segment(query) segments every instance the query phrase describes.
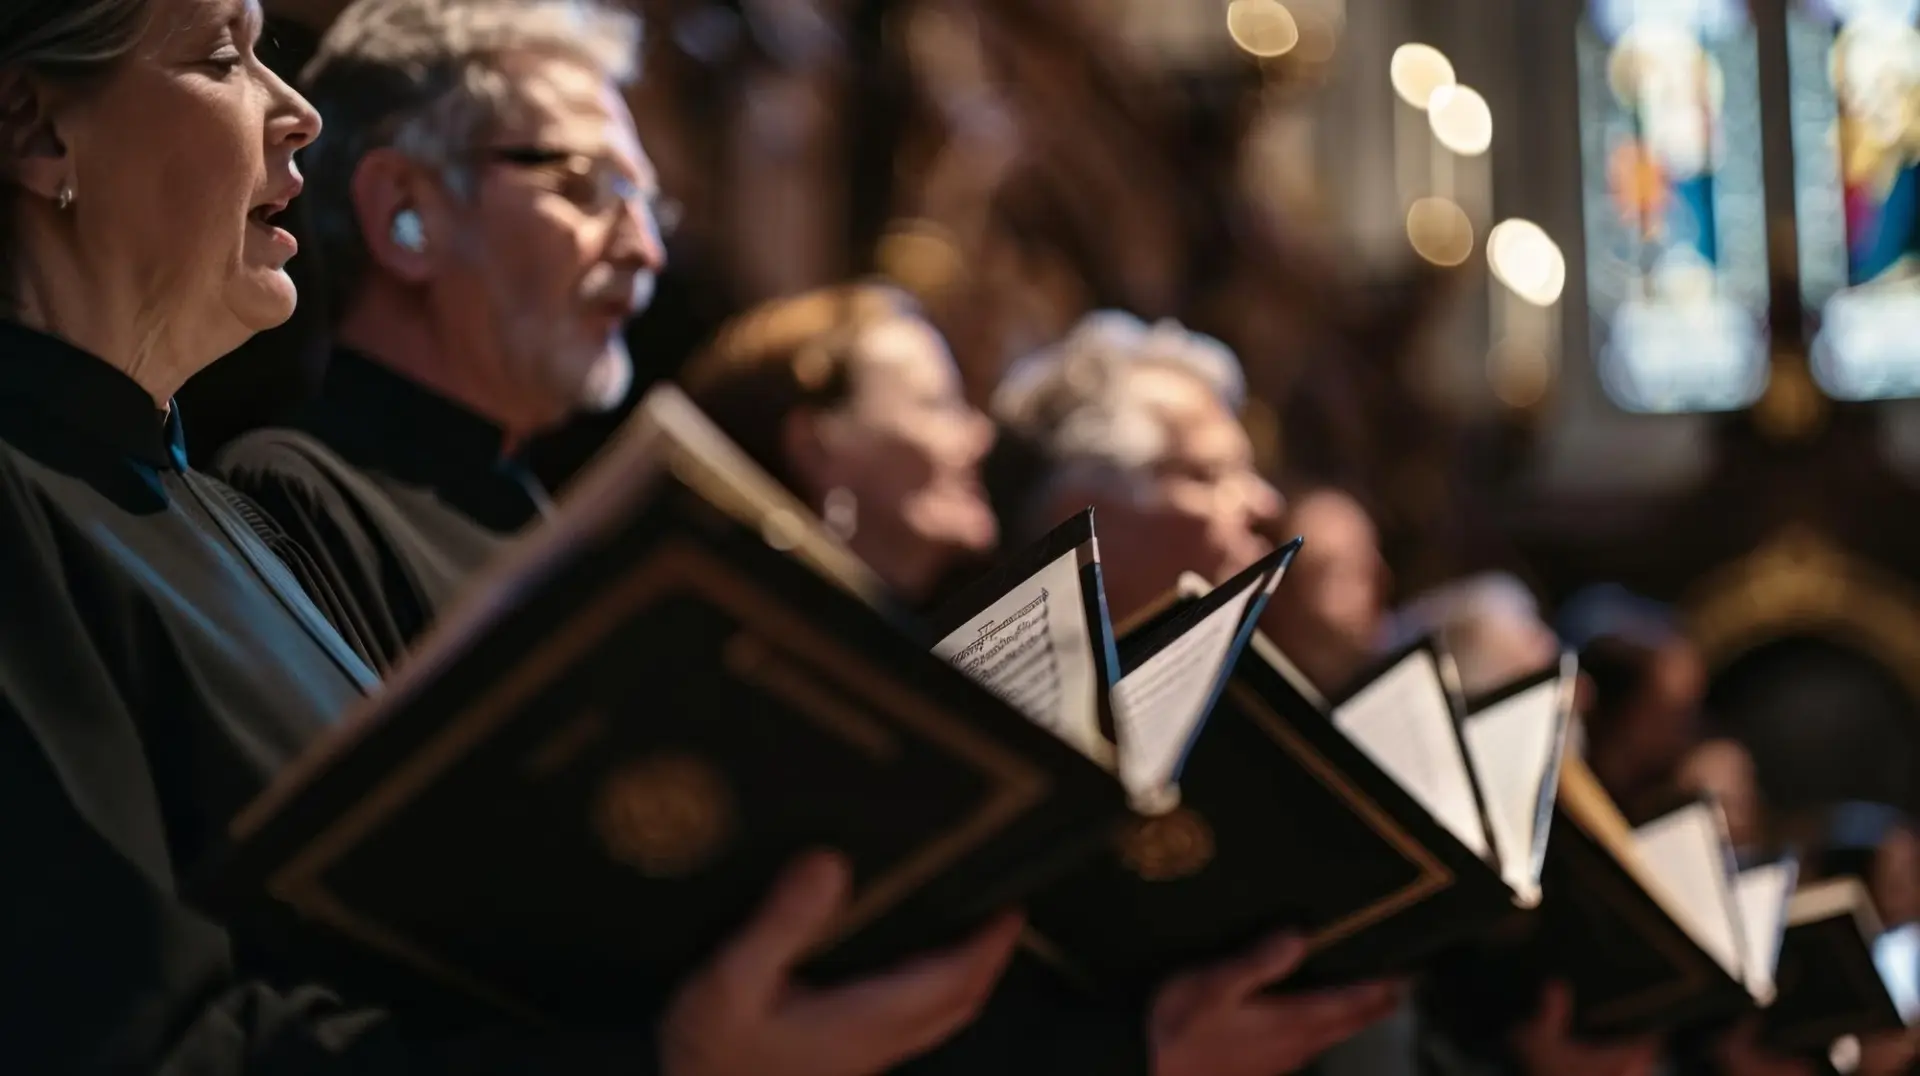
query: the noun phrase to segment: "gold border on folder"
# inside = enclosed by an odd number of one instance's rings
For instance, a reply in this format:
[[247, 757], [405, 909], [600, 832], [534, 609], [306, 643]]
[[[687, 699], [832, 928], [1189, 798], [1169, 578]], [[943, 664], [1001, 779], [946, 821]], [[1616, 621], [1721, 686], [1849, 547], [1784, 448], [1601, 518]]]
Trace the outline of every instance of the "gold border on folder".
[[1365, 823], [1419, 872], [1409, 884], [1359, 909], [1355, 909], [1314, 932], [1309, 939], [1309, 953], [1318, 953], [1374, 924], [1383, 921], [1450, 888], [1456, 882], [1453, 872], [1388, 813], [1347, 779], [1336, 766], [1319, 753], [1254, 690], [1235, 680], [1228, 689], [1246, 715], [1327, 789], [1341, 798]]
[[[1392, 917], [1451, 888], [1457, 879], [1451, 869], [1347, 777], [1286, 721], [1258, 692], [1236, 679], [1229, 682], [1227, 692], [1255, 725], [1300, 764], [1303, 769], [1342, 801], [1418, 873], [1414, 880], [1380, 899], [1337, 918], [1308, 936], [1308, 952], [1318, 953], [1372, 925]], [[1022, 940], [1029, 950], [1082, 985], [1091, 987], [1094, 978], [1049, 937], [1030, 927]], [[1128, 861], [1124, 832], [1118, 852], [1123, 866], [1144, 878], [1134, 863]], [[1214, 850], [1209, 839], [1206, 851], [1210, 859]]]
[[[988, 777], [993, 783], [977, 807], [953, 826], [933, 837], [861, 887], [821, 948], [827, 948], [880, 915], [1044, 800], [1050, 782], [1044, 772], [820, 631], [803, 616], [710, 553], [682, 542], [667, 544], [606, 587], [601, 597], [566, 627], [527, 653], [492, 691], [452, 718], [436, 735], [269, 878], [267, 891], [305, 916], [491, 1004], [536, 1022], [547, 1022], [535, 1008], [342, 902], [326, 885], [323, 875], [442, 774], [514, 718], [522, 705], [643, 608], [670, 595], [691, 593], [711, 602], [760, 635], [765, 646], [788, 659], [788, 672], [802, 667], [845, 699], [858, 701]], [[819, 691], [780, 691], [825, 730], [845, 729], [846, 708], [818, 711]], [[872, 737], [842, 737], [871, 758]]]
[[[1693, 950], [1689, 942], [1676, 941], [1674, 932], [1683, 929], [1649, 912], [1626, 883], [1610, 871], [1589, 865], [1578, 869], [1582, 886], [1608, 890], [1609, 896], [1602, 898], [1608, 905], [1631, 920], [1643, 938], [1670, 961], [1675, 977], [1592, 1006], [1589, 1019], [1596, 1023], [1633, 1023], [1692, 997], [1708, 984], [1709, 974], [1705, 962], [1712, 959]], [[1590, 850], [1599, 856], [1607, 856], [1606, 845], [1578, 818], [1563, 814], [1563, 819], [1582, 830], [1594, 843]]]

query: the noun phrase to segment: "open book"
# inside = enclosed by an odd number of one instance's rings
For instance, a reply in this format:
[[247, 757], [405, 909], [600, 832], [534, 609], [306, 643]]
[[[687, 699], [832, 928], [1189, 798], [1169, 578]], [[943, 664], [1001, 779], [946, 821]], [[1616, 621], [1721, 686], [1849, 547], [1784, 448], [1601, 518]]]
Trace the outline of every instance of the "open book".
[[1775, 996], [1774, 971], [1797, 870], [1790, 862], [1767, 864], [1736, 873], [1724, 817], [1716, 804], [1702, 799], [1668, 813], [1634, 830], [1634, 848], [1667, 899], [1669, 913], [1760, 1008], [1771, 1004]]
[[1883, 933], [1868, 890], [1857, 877], [1841, 876], [1809, 884], [1791, 898], [1778, 970], [1779, 998], [1765, 1015], [1764, 1030], [1767, 1040], [1781, 1050], [1825, 1052], [1831, 1042], [1845, 1035], [1862, 1035], [1912, 1026], [1920, 1016], [1920, 923]]
[[1107, 614], [1091, 508], [1072, 518], [954, 600], [935, 621], [939, 641], [932, 650], [1091, 759], [1116, 770], [1138, 813], [1166, 814], [1179, 805], [1179, 772], [1263, 610], [1300, 543], [1298, 539], [1276, 550], [1207, 595], [1127, 640], [1123, 656]]
[[[1141, 986], [1182, 967], [1235, 952], [1277, 928], [1301, 929], [1311, 935], [1314, 955], [1285, 988], [1405, 972], [1450, 943], [1464, 939], [1531, 901], [1572, 697], [1573, 665], [1567, 662], [1489, 697], [1477, 750], [1461, 739], [1437, 650], [1427, 644], [1399, 656], [1347, 700], [1331, 708], [1264, 636], [1253, 630], [1218, 701], [1190, 741], [1173, 810], [1135, 821], [1113, 850], [1036, 894], [1029, 910], [1045, 955], [1084, 981]], [[1190, 576], [1160, 609], [1137, 620], [1116, 647], [1125, 676], [1146, 668], [1152, 640], [1210, 610], [1230, 607], [1233, 584], [1215, 589]], [[1499, 772], [1503, 835], [1489, 838], [1474, 772], [1476, 755]], [[1510, 844], [1518, 850], [1509, 887], [1497, 857]], [[1412, 731], [1430, 751], [1417, 755], [1395, 741]], [[1465, 777], [1466, 810], [1449, 808]]]
[[[1411, 797], [1424, 814], [1421, 824], [1445, 834], [1427, 833], [1422, 843], [1448, 869], [1428, 872], [1424, 886], [1432, 891], [1412, 906], [1418, 911], [1381, 924], [1370, 941], [1387, 953], [1398, 947], [1385, 941], [1410, 928], [1426, 935], [1412, 953], [1431, 953], [1490, 927], [1515, 910], [1535, 907], [1541, 899], [1540, 875], [1549, 842], [1553, 804], [1568, 735], [1578, 669], [1574, 656], [1474, 699], [1461, 699], [1450, 656], [1430, 640], [1422, 640], [1389, 657], [1370, 677], [1326, 708], [1332, 725], [1379, 770], [1352, 766], [1348, 776], [1374, 794], [1376, 809], [1391, 802], [1380, 776]], [[1261, 639], [1261, 655], [1302, 699], [1311, 699], [1310, 689], [1288, 661]], [[1400, 971], [1401, 957], [1366, 971]], [[1403, 826], [1414, 818], [1396, 803]], [[1334, 967], [1337, 954], [1329, 953], [1319, 962]]]
[[676, 389], [655, 389], [549, 520], [517, 542], [382, 689], [232, 824], [233, 851], [197, 892], [217, 912], [339, 959], [332, 978], [373, 1000], [482, 1006], [530, 1020], [574, 1025], [629, 1024], [739, 926], [796, 852], [825, 845], [847, 853], [857, 879], [847, 909], [806, 970], [824, 978], [885, 963], [952, 939], [1095, 851], [1127, 813], [1124, 789], [1111, 773], [927, 650], [908, 621], [890, 615], [870, 575], [797, 503], [720, 435]]

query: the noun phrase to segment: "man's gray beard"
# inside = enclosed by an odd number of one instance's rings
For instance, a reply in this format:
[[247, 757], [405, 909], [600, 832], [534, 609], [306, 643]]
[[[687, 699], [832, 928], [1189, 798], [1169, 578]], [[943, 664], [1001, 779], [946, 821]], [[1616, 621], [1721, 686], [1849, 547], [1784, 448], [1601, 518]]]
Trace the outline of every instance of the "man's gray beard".
[[631, 388], [634, 374], [630, 352], [625, 340], [616, 336], [595, 360], [582, 383], [579, 404], [583, 412], [602, 414], [615, 410], [624, 402]]

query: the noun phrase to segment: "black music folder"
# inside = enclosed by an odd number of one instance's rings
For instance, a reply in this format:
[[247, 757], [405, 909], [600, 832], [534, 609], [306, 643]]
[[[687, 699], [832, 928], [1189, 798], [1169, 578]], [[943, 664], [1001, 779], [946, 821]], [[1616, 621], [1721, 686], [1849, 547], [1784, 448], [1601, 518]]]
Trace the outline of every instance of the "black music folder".
[[[1183, 761], [1165, 788], [1132, 786], [1138, 814], [1103, 855], [1042, 890], [1030, 904], [1035, 948], [1072, 977], [1094, 988], [1137, 990], [1196, 962], [1231, 954], [1274, 929], [1298, 928], [1311, 936], [1314, 953], [1286, 989], [1408, 971], [1426, 956], [1537, 900], [1537, 877], [1572, 699], [1572, 661], [1515, 684], [1463, 717], [1445, 683], [1446, 658], [1428, 641], [1395, 655], [1346, 698], [1329, 707], [1250, 622], [1216, 703], [1192, 725], [1162, 731], [1186, 747]], [[1140, 619], [1115, 648], [1123, 682], [1145, 669], [1156, 639], [1233, 600], [1234, 582], [1215, 589], [1189, 577], [1179, 597]]]
[[1792, 896], [1777, 969], [1778, 997], [1764, 1013], [1763, 1031], [1767, 1040], [1782, 1051], [1824, 1053], [1837, 1038], [1901, 1029], [1920, 1017], [1920, 923], [1883, 933], [1868, 890], [1857, 877], [1843, 876], [1809, 884]]
[[1771, 1003], [1776, 993], [1772, 976], [1794, 871], [1783, 863], [1737, 873], [1718, 805], [1699, 800], [1632, 830], [1585, 766], [1570, 761], [1562, 777], [1555, 843], [1548, 856], [1542, 930], [1549, 973], [1568, 980], [1574, 993], [1576, 1031], [1601, 1037], [1714, 1024]]
[[850, 909], [809, 970], [823, 979], [868, 968], [953, 939], [1098, 848], [1128, 811], [1116, 776], [929, 652], [904, 619], [891, 615], [867, 571], [673, 388], [659, 388], [561, 502], [556, 517], [522, 539], [437, 627], [383, 689], [231, 824], [232, 852], [199, 891], [215, 912], [338, 954], [342, 978], [400, 1000], [459, 998], [534, 1021], [586, 1026], [624, 1021], [656, 1000], [749, 916], [780, 868], [802, 849], [827, 845], [850, 855], [856, 876]]

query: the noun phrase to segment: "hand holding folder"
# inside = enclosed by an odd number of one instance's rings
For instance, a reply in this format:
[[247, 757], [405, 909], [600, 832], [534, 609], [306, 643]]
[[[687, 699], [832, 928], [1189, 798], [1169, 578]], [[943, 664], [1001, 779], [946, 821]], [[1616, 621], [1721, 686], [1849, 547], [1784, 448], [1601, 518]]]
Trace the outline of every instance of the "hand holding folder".
[[1605, 1042], [1583, 1041], [1575, 1037], [1572, 1026], [1574, 1009], [1571, 989], [1565, 982], [1549, 982], [1542, 992], [1539, 1011], [1513, 1035], [1513, 1049], [1522, 1071], [1530, 1076], [1649, 1076], [1656, 1071], [1664, 1046], [1661, 1036], [1647, 1035]]
[[1296, 933], [1272, 936], [1242, 956], [1174, 977], [1157, 993], [1149, 1019], [1155, 1076], [1263, 1076], [1268, 1073], [1297, 1071], [1325, 1051], [1390, 1014], [1402, 999], [1401, 984], [1388, 980], [1313, 993], [1273, 996], [1267, 990], [1300, 967], [1308, 953], [1308, 941]]
[[813, 991], [795, 986], [792, 975], [808, 953], [828, 937], [836, 918], [844, 913], [850, 889], [850, 871], [842, 856], [816, 854], [803, 857], [781, 878], [753, 920], [681, 990], [662, 1023], [661, 1058], [665, 1076], [729, 1076], [740, 1072], [765, 1076], [825, 1076], [882, 1070], [935, 1046], [970, 1021], [990, 995], [1017, 942], [1021, 925], [1018, 916], [1001, 916], [964, 943], [855, 984]]

